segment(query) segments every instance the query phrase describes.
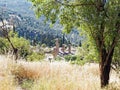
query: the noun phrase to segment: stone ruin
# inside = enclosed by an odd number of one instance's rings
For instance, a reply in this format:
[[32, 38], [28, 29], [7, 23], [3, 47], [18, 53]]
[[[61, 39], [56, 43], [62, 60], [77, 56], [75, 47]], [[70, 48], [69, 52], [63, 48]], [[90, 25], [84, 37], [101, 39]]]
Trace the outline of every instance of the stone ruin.
[[59, 38], [55, 39], [55, 45], [56, 45], [53, 49], [52, 53], [54, 58], [56, 58], [57, 55], [62, 54], [63, 55], [72, 53], [71, 52], [71, 44], [68, 45], [68, 50], [66, 52], [65, 44], [62, 45], [62, 47], [58, 47], [60, 46], [59, 43], [59, 39], [57, 39]]

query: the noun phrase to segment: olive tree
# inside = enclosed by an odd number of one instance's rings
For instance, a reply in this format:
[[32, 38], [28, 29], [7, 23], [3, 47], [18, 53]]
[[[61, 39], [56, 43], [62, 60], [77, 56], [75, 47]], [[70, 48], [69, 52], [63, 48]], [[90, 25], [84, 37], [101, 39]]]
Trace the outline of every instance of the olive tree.
[[0, 27], [0, 31], [1, 31], [4, 38], [6, 38], [12, 48], [13, 52], [13, 55], [15, 55], [15, 60], [17, 60], [18, 56], [18, 50], [14, 45], [11, 40], [9, 34], [9, 29], [7, 27], [6, 23], [5, 23], [3, 18], [0, 14], [0, 23], [1, 23]]

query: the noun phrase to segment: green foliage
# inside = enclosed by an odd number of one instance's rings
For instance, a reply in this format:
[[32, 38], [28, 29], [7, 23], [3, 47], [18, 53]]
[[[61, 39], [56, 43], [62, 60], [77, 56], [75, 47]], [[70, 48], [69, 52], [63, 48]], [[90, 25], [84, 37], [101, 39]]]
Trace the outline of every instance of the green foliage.
[[41, 47], [45, 48], [46, 46], [46, 44], [42, 44]]
[[112, 66], [115, 71], [119, 74], [119, 78], [120, 76], [120, 44], [119, 42], [115, 48], [114, 56], [113, 57]]
[[[45, 56], [43, 51], [37, 52], [35, 52], [29, 48], [32, 48], [30, 46], [30, 42], [22, 37], [19, 38], [17, 33], [15, 33], [12, 31], [10, 31], [9, 34], [10, 39], [13, 44], [15, 47], [16, 48], [18, 49], [18, 55], [19, 53], [20, 57], [24, 57], [26, 60], [31, 61], [38, 61], [44, 58], [44, 56]], [[11, 47], [9, 42], [4, 38], [1, 37], [0, 40], [0, 53], [3, 54], [6, 52], [6, 53], [13, 47]]]
[[24, 79], [22, 82], [21, 87], [24, 89], [30, 89], [31, 88], [33, 84], [33, 80], [28, 79]]
[[89, 38], [87, 38], [87, 40], [86, 38], [84, 42], [83, 42], [81, 47], [77, 47], [77, 51], [76, 55], [68, 55], [64, 57], [66, 61], [71, 61], [69, 62], [73, 64], [84, 65], [86, 63], [94, 63], [92, 62], [98, 63], [99, 60], [98, 57], [99, 59], [97, 51], [95, 48], [94, 44], [90, 42]]
[[8, 41], [4, 38], [0, 37], [0, 54], [6, 54], [4, 53], [8, 52], [9, 46], [10, 48]]
[[20, 56], [24, 57], [27, 61], [38, 61], [43, 59], [44, 57], [44, 52], [35, 52], [31, 50], [30, 49], [30, 42], [22, 37], [18, 38], [18, 35], [12, 32], [10, 32], [11, 41], [15, 44], [14, 45], [19, 51]]
[[[21, 37], [19, 38], [17, 34], [15, 33], [12, 32], [14, 31], [10, 31], [9, 34], [10, 39], [13, 44], [19, 51], [20, 56], [23, 56], [26, 52], [26, 55], [29, 51], [29, 47], [30, 47], [29, 41]], [[11, 45], [10, 44], [6, 38], [2, 37], [0, 37], [0, 53], [5, 53], [6, 51], [6, 53], [11, 49], [12, 49]]]
[[44, 60], [45, 54], [40, 52], [40, 53], [35, 52], [31, 52], [28, 56], [27, 54], [26, 60], [27, 58], [27, 61], [41, 61], [43, 58]]
[[30, 42], [22, 37], [19, 38], [17, 33], [13, 33], [13, 32], [12, 30], [9, 34], [11, 40], [14, 45], [19, 51], [20, 56], [25, 57], [28, 55], [30, 51], [29, 52], [30, 46]]
[[82, 47], [78, 47], [77, 55], [79, 58], [80, 59], [87, 60], [89, 62], [98, 62], [99, 61], [98, 57], [99, 59], [98, 50], [97, 52], [96, 47], [93, 42], [90, 41], [88, 37], [84, 43], [83, 41]]
[[89, 61], [83, 60], [78, 60], [78, 59], [74, 61], [71, 61], [71, 64], [83, 65]]
[[64, 59], [65, 58], [60, 57], [62, 56], [58, 56], [54, 59], [57, 61], [60, 61]]
[[74, 55], [67, 55], [64, 57], [66, 61], [74, 61], [78, 58]]

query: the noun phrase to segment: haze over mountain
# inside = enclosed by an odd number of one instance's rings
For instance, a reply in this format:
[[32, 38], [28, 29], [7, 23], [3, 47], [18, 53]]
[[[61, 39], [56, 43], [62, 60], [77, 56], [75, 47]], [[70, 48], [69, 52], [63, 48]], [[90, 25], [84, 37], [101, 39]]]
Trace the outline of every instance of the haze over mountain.
[[33, 12], [31, 8], [30, 10], [31, 6], [31, 3], [26, 0], [0, 0], [0, 5], [7, 8], [8, 9], [9, 9], [20, 14], [25, 15], [33, 16], [34, 18], [34, 12]]
[[[51, 38], [52, 39], [58, 38], [57, 37], [62, 39], [63, 37], [62, 30], [61, 32], [62, 28], [62, 26], [58, 23], [60, 22], [56, 22], [56, 24], [52, 27], [54, 28], [50, 28], [50, 24], [48, 21], [45, 25], [44, 20], [45, 17], [43, 16], [38, 19], [36, 19], [34, 12], [32, 9], [32, 4], [26, 0], [0, 0], [0, 8], [3, 13], [2, 15], [11, 18], [9, 17], [12, 13], [13, 14], [21, 19], [15, 22], [16, 26], [16, 30], [19, 34], [19, 36], [22, 36], [26, 38], [31, 40], [36, 39], [38, 43], [40, 41], [41, 43], [45, 43], [50, 42]], [[79, 43], [81, 39], [79, 36], [79, 34], [76, 30], [72, 30], [74, 31], [72, 32], [68, 35], [63, 35], [65, 36], [65, 40], [71, 41], [70, 42], [75, 44], [79, 44]], [[53, 40], [50, 44], [50, 45], [53, 44]], [[46, 39], [41, 39], [41, 37], [45, 38]], [[18, 24], [17, 23], [16, 25], [17, 22]]]

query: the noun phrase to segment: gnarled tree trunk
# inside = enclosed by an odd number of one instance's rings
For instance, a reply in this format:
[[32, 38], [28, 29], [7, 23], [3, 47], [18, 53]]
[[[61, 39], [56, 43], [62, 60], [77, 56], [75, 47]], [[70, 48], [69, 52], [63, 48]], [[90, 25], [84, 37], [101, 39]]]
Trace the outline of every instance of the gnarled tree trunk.
[[99, 57], [101, 57], [100, 68], [100, 74], [101, 86], [102, 88], [108, 85], [109, 83], [109, 76], [111, 67], [112, 57], [114, 52], [114, 48], [113, 48], [110, 53], [107, 53], [105, 49], [104, 48], [101, 52], [101, 56]]

